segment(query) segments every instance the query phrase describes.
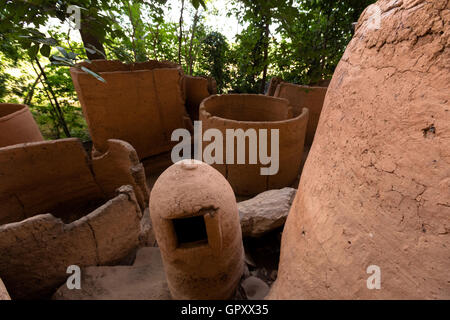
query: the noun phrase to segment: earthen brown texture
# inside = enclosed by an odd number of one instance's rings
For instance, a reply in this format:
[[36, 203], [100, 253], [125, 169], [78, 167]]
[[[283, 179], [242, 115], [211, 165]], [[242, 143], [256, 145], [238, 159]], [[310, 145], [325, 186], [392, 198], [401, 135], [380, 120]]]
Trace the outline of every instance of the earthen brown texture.
[[[303, 172], [298, 192], [284, 228], [278, 278], [270, 294], [271, 299], [381, 299], [450, 299], [450, 293], [450, 105], [450, 1], [386, 1], [377, 1], [382, 12], [381, 30], [368, 29], [369, 10], [365, 11], [359, 21], [356, 32], [336, 70], [329, 88], [314, 142]], [[366, 280], [372, 275], [365, 272], [371, 264], [381, 268], [381, 290], [368, 290]]]
[[0, 280], [0, 300], [10, 300], [10, 297], [1, 279]]
[[201, 102], [206, 98], [213, 94], [217, 94], [217, 87], [216, 82], [213, 78], [202, 77], [184, 76], [185, 87], [186, 93], [186, 108], [189, 115], [192, 121], [199, 120], [199, 107]]
[[59, 288], [52, 298], [56, 300], [169, 300], [171, 298], [166, 279], [159, 248], [155, 247], [146, 247], [138, 250], [136, 254], [136, 258], [133, 266], [91, 266], [82, 269], [81, 289], [77, 290], [71, 290], [64, 284]]
[[19, 104], [0, 103], [0, 147], [3, 147], [21, 143], [30, 142], [42, 141], [43, 139], [42, 135], [27, 105]]
[[62, 140], [21, 144], [0, 149], [0, 175], [2, 179], [0, 186], [0, 274], [13, 298], [42, 298], [48, 296], [65, 280], [67, 267], [71, 265], [85, 266], [117, 263], [138, 246], [142, 211], [146, 206], [148, 194], [142, 167], [133, 148], [127, 143], [117, 140], [109, 140], [106, 154], [90, 160], [78, 139], [62, 139]]
[[274, 96], [276, 90], [279, 84], [281, 84], [283, 81], [283, 79], [279, 77], [272, 77], [270, 81], [267, 90], [266, 95], [270, 96]]
[[[161, 175], [155, 184], [150, 197], [150, 212], [153, 226], [158, 244], [160, 248], [171, 294], [174, 299], [227, 299], [231, 298], [238, 284], [242, 274], [244, 257], [242, 238], [237, 206], [234, 194], [229, 184], [220, 173], [208, 165], [195, 160], [186, 160], [174, 164]], [[190, 242], [182, 242], [180, 235], [189, 230], [181, 228], [193, 226], [185, 223], [196, 216], [206, 230], [205, 238], [200, 241]]]
[[309, 116], [305, 142], [306, 145], [311, 146], [312, 144], [319, 120], [323, 105], [327, 90], [327, 87], [317, 87], [297, 85], [284, 82], [279, 84], [274, 94], [275, 97], [284, 98], [288, 100], [293, 108], [294, 115], [297, 115], [301, 113], [303, 108], [308, 108], [309, 112]]
[[183, 75], [181, 68], [175, 63], [151, 61], [141, 63], [125, 64], [118, 61], [94, 60], [91, 64], [85, 63], [80, 64], [99, 74], [105, 79], [106, 83], [101, 82], [92, 76], [77, 68], [71, 68], [71, 74], [89, 129], [96, 151], [103, 154], [107, 149], [107, 139], [120, 139], [128, 142], [135, 148], [140, 159], [144, 158], [170, 150], [174, 143], [170, 141], [173, 130], [180, 128], [190, 128], [192, 124], [185, 110], [185, 97]]
[[[298, 176], [302, 157], [305, 135], [308, 119], [309, 110], [305, 107], [300, 114], [293, 116], [292, 109], [287, 100], [263, 95], [241, 94], [232, 94], [228, 95], [215, 95], [204, 100], [200, 107], [200, 117], [204, 131], [214, 128], [220, 130], [225, 140], [227, 129], [241, 129], [245, 131], [255, 129], [257, 133], [261, 129], [267, 129], [267, 142], [268, 150], [271, 150], [271, 129], [279, 129], [279, 172], [274, 175], [261, 175], [260, 168], [269, 166], [260, 163], [258, 158], [258, 164], [250, 164], [248, 160], [249, 156], [249, 144], [246, 140], [246, 164], [237, 164], [236, 153], [237, 143], [235, 143], [235, 164], [214, 164], [213, 167], [223, 174], [232, 186], [235, 193], [239, 195], [255, 195], [267, 190], [283, 188], [292, 184]], [[226, 160], [226, 143], [224, 142], [223, 156]], [[203, 142], [203, 148], [207, 147], [208, 143]]]

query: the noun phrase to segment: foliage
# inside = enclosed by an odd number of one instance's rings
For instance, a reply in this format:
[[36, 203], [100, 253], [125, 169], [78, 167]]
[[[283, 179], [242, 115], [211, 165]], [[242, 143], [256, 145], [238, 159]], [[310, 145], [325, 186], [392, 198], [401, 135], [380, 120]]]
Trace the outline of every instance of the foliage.
[[[356, 21], [364, 8], [375, 0], [346, 0], [342, 1], [312, 0], [230, 0], [230, 14], [237, 18], [242, 29], [233, 43], [218, 31], [206, 26], [204, 18], [214, 11], [214, 2], [200, 0], [90, 0], [35, 0], [29, 1], [5, 0], [0, 3], [0, 102], [28, 103], [45, 136], [50, 139], [73, 136], [88, 140], [86, 125], [73, 87], [68, 68], [80, 61], [96, 58], [118, 59], [127, 62], [145, 61], [150, 59], [180, 61], [185, 73], [193, 75], [206, 75], [216, 78], [219, 92], [263, 93], [270, 77], [277, 76], [294, 83], [312, 84], [322, 79], [330, 78], [352, 35], [351, 23]], [[82, 42], [72, 41], [70, 32], [58, 27], [49, 27], [51, 21], [68, 22], [67, 8], [72, 4], [80, 7], [82, 18], [81, 28], [78, 32]], [[169, 22], [165, 16], [165, 9], [175, 1], [183, 4], [179, 22]], [[103, 81], [99, 75], [84, 67], [84, 71]]]
[[206, 35], [201, 44], [201, 52], [199, 64], [200, 73], [202, 73], [214, 78], [216, 80], [219, 94], [220, 93], [224, 92], [231, 80], [231, 73], [229, 69], [228, 61], [230, 54], [230, 48], [225, 36], [218, 32], [213, 31]]

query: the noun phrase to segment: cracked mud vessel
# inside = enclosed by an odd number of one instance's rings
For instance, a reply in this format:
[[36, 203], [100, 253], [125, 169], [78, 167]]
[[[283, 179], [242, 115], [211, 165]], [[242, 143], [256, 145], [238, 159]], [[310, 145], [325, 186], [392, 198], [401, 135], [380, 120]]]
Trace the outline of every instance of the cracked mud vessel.
[[194, 160], [183, 160], [169, 167], [159, 178], [156, 182], [150, 196], [150, 209], [152, 222], [157, 241], [160, 248], [171, 294], [174, 299], [227, 299], [232, 298], [243, 272], [243, 251], [242, 236], [235, 196], [230, 185], [219, 172], [207, 164]]
[[[360, 18], [355, 34], [336, 70], [329, 87], [313, 145], [303, 171], [297, 195], [289, 214], [283, 234], [278, 278], [269, 297], [276, 299], [450, 299], [450, 284], [448, 280], [450, 236], [450, 71], [450, 3], [446, 1], [385, 1], [376, 2], [382, 12], [381, 29], [371, 29], [371, 10], [367, 9]], [[381, 269], [381, 290], [369, 290], [367, 284], [370, 275], [367, 271], [373, 264]]]

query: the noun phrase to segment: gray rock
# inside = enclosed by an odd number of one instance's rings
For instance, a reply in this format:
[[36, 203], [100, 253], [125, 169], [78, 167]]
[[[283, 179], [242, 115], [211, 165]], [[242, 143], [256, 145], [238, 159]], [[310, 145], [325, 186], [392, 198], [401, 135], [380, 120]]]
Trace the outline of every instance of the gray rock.
[[241, 287], [242, 287], [246, 295], [248, 300], [261, 300], [265, 298], [269, 291], [269, 287], [265, 282], [258, 278], [254, 276], [250, 276], [241, 283]]
[[277, 190], [270, 190], [262, 193], [251, 199], [244, 201], [238, 203], [238, 207], [240, 216], [242, 232], [244, 237], [258, 237], [272, 230], [282, 226], [285, 222], [289, 212], [291, 205], [296, 193], [296, 189], [292, 188], [284, 188]]
[[111, 266], [113, 267], [99, 266], [82, 268], [81, 273], [82, 280], [80, 290], [74, 289], [70, 291], [64, 283], [54, 295], [52, 299], [59, 300], [164, 300], [171, 299], [164, 271], [159, 248], [155, 247], [146, 247], [138, 250], [135, 262], [133, 266]]

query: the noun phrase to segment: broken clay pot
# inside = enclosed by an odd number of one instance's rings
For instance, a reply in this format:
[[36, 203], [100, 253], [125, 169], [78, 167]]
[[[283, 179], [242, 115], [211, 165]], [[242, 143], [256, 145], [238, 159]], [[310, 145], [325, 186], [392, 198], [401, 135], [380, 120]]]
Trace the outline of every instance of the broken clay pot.
[[292, 83], [281, 82], [283, 83], [278, 84], [277, 88], [274, 94], [275, 97], [284, 98], [288, 100], [293, 108], [294, 115], [300, 114], [304, 108], [308, 108], [309, 112], [309, 116], [305, 142], [306, 146], [311, 146], [312, 144], [319, 120], [323, 105], [327, 90], [327, 87], [321, 87], [319, 86], [315, 87], [291, 84]]
[[44, 140], [36, 122], [35, 121], [27, 105], [19, 104], [0, 103], [0, 148], [3, 147], [21, 143], [30, 142], [42, 141]]
[[81, 62], [80, 66], [84, 66], [97, 73], [106, 80], [105, 84], [78, 68], [71, 68], [71, 75], [85, 116], [95, 149], [99, 153], [104, 153], [107, 149], [107, 139], [120, 139], [128, 142], [135, 148], [140, 160], [170, 150], [175, 143], [171, 141], [171, 135], [174, 130], [180, 128], [191, 128], [192, 124], [185, 110], [185, 97], [182, 67], [170, 62], [151, 61], [131, 64], [124, 64], [119, 61], [95, 60], [90, 64]]
[[[299, 173], [308, 118], [308, 109], [304, 108], [300, 114], [293, 116], [291, 106], [287, 100], [263, 95], [246, 94], [213, 95], [203, 101], [200, 108], [200, 116], [204, 132], [209, 129], [218, 129], [224, 138], [223, 149], [223, 164], [216, 163], [212, 166], [223, 174], [232, 186], [235, 193], [239, 195], [255, 195], [267, 190], [284, 188], [294, 183]], [[256, 130], [257, 141], [248, 142], [248, 138], [245, 142], [245, 164], [237, 164], [237, 146], [236, 139], [229, 141], [226, 133], [227, 129], [241, 129], [245, 132], [250, 129]], [[257, 159], [256, 164], [251, 164], [249, 160], [250, 145], [256, 147], [258, 155], [261, 153], [260, 144], [263, 139], [267, 144], [267, 157], [272, 152], [272, 163], [268, 165], [261, 162], [261, 155]], [[234, 164], [226, 164], [227, 152], [226, 144], [234, 141]], [[272, 166], [275, 157], [278, 157], [278, 172], [274, 174], [262, 175], [261, 169]], [[278, 130], [279, 137], [278, 144], [279, 149], [278, 154], [270, 150], [276, 149], [271, 145], [273, 131]], [[267, 140], [260, 133], [261, 129], [267, 133]], [[203, 149], [208, 147], [208, 143], [203, 143]]]
[[150, 212], [153, 226], [158, 244], [160, 248], [170, 291], [173, 299], [228, 299], [232, 297], [237, 287], [243, 271], [244, 255], [241, 231], [237, 206], [234, 194], [231, 187], [221, 174], [210, 166], [197, 160], [183, 160], [173, 165], [163, 172], [152, 189], [150, 199]]
[[192, 121], [196, 121], [199, 120], [199, 107], [202, 101], [206, 98], [213, 94], [217, 94], [217, 87], [216, 82], [213, 78], [205, 77], [195, 77], [186, 75], [184, 77], [186, 96], [186, 108], [189, 115]]
[[[450, 222], [450, 74], [448, 69], [450, 58], [450, 5], [448, 1], [396, 1], [381, 0], [364, 11], [359, 20], [354, 38], [349, 44], [335, 72], [329, 87], [313, 145], [303, 171], [297, 195], [287, 219], [283, 234], [278, 277], [269, 295], [273, 299], [450, 299], [449, 269]], [[374, 5], [381, 10], [381, 29], [373, 28]]]
[[0, 186], [0, 274], [13, 298], [43, 298], [50, 295], [67, 277], [66, 270], [71, 265], [83, 266], [113, 264], [119, 262], [138, 246], [140, 233], [140, 223], [148, 194], [142, 167], [133, 148], [128, 143], [118, 140], [109, 140], [107, 152], [101, 156], [89, 159], [78, 139], [63, 139], [61, 140], [21, 144], [0, 149], [0, 175], [2, 179]]

